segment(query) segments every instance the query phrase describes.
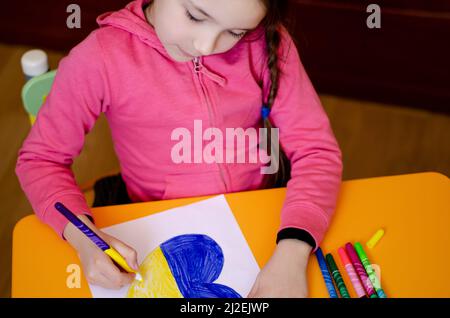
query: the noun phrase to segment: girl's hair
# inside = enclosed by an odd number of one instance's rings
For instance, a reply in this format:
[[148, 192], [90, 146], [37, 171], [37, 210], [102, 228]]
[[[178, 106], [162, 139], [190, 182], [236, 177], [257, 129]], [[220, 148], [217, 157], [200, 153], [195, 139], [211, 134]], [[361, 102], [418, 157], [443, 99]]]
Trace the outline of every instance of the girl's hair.
[[[270, 87], [267, 101], [263, 101], [263, 105], [271, 109], [277, 95], [280, 75], [278, 50], [281, 42], [281, 36], [278, 28], [282, 25], [289, 30], [293, 21], [288, 15], [293, 10], [289, 10], [289, 0], [262, 0], [268, 13], [262, 22], [265, 30], [266, 46], [268, 59], [267, 61], [270, 74]], [[278, 171], [273, 174], [266, 174], [265, 187], [285, 187], [290, 177], [290, 171], [291, 169], [289, 160], [280, 145], [278, 145], [279, 159], [276, 154], [271, 154], [272, 145], [271, 128], [274, 128], [267, 115], [263, 123], [266, 130], [267, 142], [267, 153], [271, 156], [271, 160], [278, 160]]]

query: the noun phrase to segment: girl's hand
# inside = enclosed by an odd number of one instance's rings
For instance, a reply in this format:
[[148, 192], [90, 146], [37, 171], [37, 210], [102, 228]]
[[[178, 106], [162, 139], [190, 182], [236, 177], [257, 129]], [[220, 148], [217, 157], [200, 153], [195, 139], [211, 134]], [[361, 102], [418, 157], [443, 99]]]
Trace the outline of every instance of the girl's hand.
[[[80, 259], [87, 281], [92, 284], [111, 289], [119, 289], [133, 281], [135, 274], [123, 272], [115, 265], [111, 259], [88, 238], [69, 222], [64, 231], [64, 236], [67, 240], [76, 250]], [[136, 251], [122, 242], [109, 235], [98, 230], [92, 222], [85, 216], [78, 217], [106, 242], [120, 253], [125, 259], [131, 268], [138, 270], [137, 257]]]
[[252, 289], [247, 297], [252, 298], [302, 298], [308, 296], [306, 273], [307, 264], [312, 248], [311, 246], [304, 242], [296, 239], [284, 239], [279, 242], [271, 258], [259, 274], [254, 284]]

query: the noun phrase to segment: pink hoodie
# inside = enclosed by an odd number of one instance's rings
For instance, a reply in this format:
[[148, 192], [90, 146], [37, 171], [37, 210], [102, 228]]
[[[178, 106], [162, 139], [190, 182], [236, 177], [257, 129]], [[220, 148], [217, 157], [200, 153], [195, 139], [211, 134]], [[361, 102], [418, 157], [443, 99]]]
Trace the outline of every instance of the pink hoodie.
[[[129, 196], [134, 202], [160, 200], [252, 190], [262, 188], [263, 175], [259, 172], [263, 163], [189, 163], [175, 164], [171, 158], [172, 147], [179, 141], [171, 141], [171, 132], [178, 127], [187, 128], [193, 137], [194, 120], [202, 120], [204, 130], [209, 127], [217, 127], [225, 133], [225, 128], [261, 128], [261, 110], [263, 98], [268, 94], [268, 72], [266, 63], [264, 32], [262, 26], [248, 34], [228, 52], [200, 58], [201, 66], [195, 69], [193, 61], [176, 63], [167, 53], [152, 27], [146, 20], [142, 7], [150, 0], [138, 0], [130, 3], [121, 11], [104, 13], [96, 19], [100, 27], [70, 51], [69, 55], [61, 60], [52, 89], [19, 153], [16, 171], [20, 182], [37, 216], [61, 235], [68, 221], [54, 209], [54, 202], [60, 201], [77, 214], [90, 214], [90, 209], [75, 181], [71, 166], [75, 157], [81, 152], [86, 134], [90, 131], [99, 115], [105, 113], [110, 126], [115, 148]], [[328, 226], [336, 204], [342, 173], [341, 153], [319, 99], [302, 65], [295, 45], [286, 30], [282, 28], [280, 89], [270, 115], [271, 122], [280, 129], [280, 142], [291, 163], [291, 179], [288, 183], [286, 198], [282, 209], [280, 229], [295, 228], [307, 231], [319, 245]]]

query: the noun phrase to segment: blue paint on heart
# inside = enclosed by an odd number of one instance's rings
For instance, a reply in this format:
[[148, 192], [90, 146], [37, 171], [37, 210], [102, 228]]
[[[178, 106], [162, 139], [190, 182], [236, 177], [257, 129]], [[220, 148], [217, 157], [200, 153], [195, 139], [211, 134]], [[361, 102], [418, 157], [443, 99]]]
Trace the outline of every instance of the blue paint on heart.
[[214, 283], [218, 278], [223, 268], [224, 260], [224, 256], [221, 247], [209, 236], [197, 234], [188, 234], [175, 237], [161, 244], [161, 249], [167, 261], [173, 276], [176, 281], [181, 294], [186, 298], [242, 298], [238, 293], [228, 286]]

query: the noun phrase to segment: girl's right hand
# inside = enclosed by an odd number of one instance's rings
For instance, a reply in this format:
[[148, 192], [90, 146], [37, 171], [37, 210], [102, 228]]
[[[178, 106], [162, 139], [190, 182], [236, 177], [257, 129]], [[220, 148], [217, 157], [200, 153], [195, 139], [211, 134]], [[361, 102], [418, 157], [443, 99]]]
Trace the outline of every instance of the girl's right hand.
[[[100, 249], [88, 238], [82, 233], [73, 224], [68, 223], [64, 230], [64, 236], [67, 240], [76, 250], [80, 259], [87, 281], [91, 284], [111, 289], [119, 289], [130, 283], [134, 280], [135, 274], [133, 273], [122, 272], [113, 262], [109, 256]], [[83, 215], [78, 217], [106, 242], [123, 256], [131, 268], [138, 270], [137, 258], [137, 254], [135, 250], [129, 246], [113, 237], [99, 230], [95, 226], [86, 216]]]

